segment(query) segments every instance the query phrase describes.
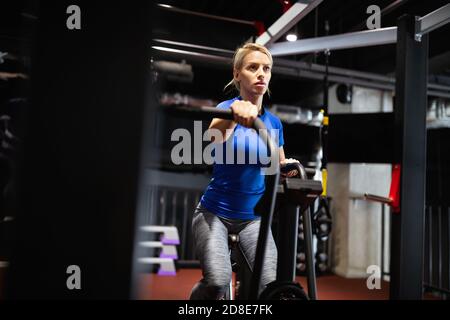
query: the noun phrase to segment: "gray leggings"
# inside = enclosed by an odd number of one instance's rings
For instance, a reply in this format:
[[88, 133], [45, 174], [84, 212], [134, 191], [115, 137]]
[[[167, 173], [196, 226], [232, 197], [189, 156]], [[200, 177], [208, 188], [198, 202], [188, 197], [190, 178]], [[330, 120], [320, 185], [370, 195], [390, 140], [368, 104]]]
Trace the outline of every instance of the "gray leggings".
[[[200, 261], [203, 278], [193, 287], [190, 298], [192, 300], [198, 300], [202, 299], [215, 300], [223, 297], [231, 280], [232, 274], [228, 244], [228, 234], [231, 233], [239, 234], [240, 242], [240, 246], [245, 257], [251, 266], [253, 267], [260, 224], [260, 219], [248, 221], [222, 218], [210, 212], [199, 204], [194, 213], [192, 225], [195, 249], [196, 254]], [[271, 232], [268, 239], [261, 279], [261, 284], [260, 291], [269, 283], [276, 279], [277, 257], [277, 249]]]

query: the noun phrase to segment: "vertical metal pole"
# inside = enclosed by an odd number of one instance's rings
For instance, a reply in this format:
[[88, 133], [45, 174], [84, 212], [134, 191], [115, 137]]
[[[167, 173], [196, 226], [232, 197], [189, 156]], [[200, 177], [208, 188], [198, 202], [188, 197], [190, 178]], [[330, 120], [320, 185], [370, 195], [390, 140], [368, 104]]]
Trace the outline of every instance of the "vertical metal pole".
[[438, 262], [438, 286], [441, 290], [443, 288], [442, 281], [442, 254], [443, 256], [442, 249], [442, 245], [443, 241], [442, 236], [442, 213], [441, 211], [442, 207], [438, 205], [438, 213], [437, 211], [438, 217], [438, 222], [437, 226], [438, 240], [437, 248]]
[[187, 236], [188, 228], [191, 226], [188, 226], [188, 211], [189, 209], [188, 204], [189, 192], [184, 190], [183, 195], [183, 215], [182, 217], [183, 221], [182, 240], [180, 260], [187, 260], [186, 252], [187, 242]]
[[160, 196], [160, 206], [158, 214], [159, 214], [160, 218], [160, 224], [162, 225], [166, 225], [166, 212], [167, 194], [167, 190], [163, 189]]
[[290, 203], [285, 206], [285, 210], [278, 216], [278, 237], [279, 241], [278, 252], [277, 277], [277, 281], [288, 281], [295, 282], [296, 266], [297, 248], [299, 217], [299, 206]]
[[270, 175], [266, 176], [266, 192], [268, 196], [265, 210], [262, 214], [261, 218], [261, 222], [254, 262], [249, 294], [248, 298], [253, 300], [258, 298], [261, 280], [262, 270], [264, 262], [266, 247], [267, 249], [267, 241], [270, 231], [276, 199], [277, 191], [276, 185], [278, 185], [279, 177], [279, 171], [274, 175]]
[[[448, 249], [450, 246], [450, 207], [448, 207], [447, 210], [447, 237]], [[447, 287], [448, 288], [450, 289], [450, 254], [448, 254], [447, 273], [448, 278]]]
[[[315, 10], [315, 15], [314, 32], [314, 37], [318, 37], [318, 7], [316, 7]], [[316, 64], [317, 62], [317, 55], [316, 51], [313, 55], [313, 63]]]
[[177, 216], [176, 218], [177, 212], [177, 197], [178, 191], [176, 190], [174, 190], [172, 194], [172, 212], [170, 225], [174, 225], [176, 224]]
[[383, 203], [381, 203], [381, 279], [384, 280], [385, 273], [384, 264], [384, 258], [385, 238], [385, 204]]
[[425, 197], [426, 153], [426, 117], [427, 95], [428, 53], [428, 36], [424, 35], [419, 43], [415, 38], [416, 18], [405, 14], [398, 21], [396, 76], [396, 100], [395, 111], [396, 135], [395, 139], [396, 147], [395, 159], [396, 163], [401, 163], [401, 193], [400, 198], [401, 212], [396, 214], [393, 220], [392, 239], [391, 278], [390, 299], [422, 299], [423, 285], [423, 250]]
[[308, 295], [311, 300], [316, 300], [317, 298], [316, 278], [314, 257], [313, 250], [313, 239], [312, 220], [310, 208], [309, 207], [303, 211], [303, 222], [304, 232], [305, 246], [306, 264], [308, 291]]
[[429, 263], [428, 261], [429, 271], [429, 280], [428, 282], [431, 286], [433, 283], [433, 265], [434, 267], [433, 260], [433, 211], [433, 207], [431, 206], [429, 207], [428, 222], [429, 220], [428, 227], [428, 247], [429, 253], [428, 257]]

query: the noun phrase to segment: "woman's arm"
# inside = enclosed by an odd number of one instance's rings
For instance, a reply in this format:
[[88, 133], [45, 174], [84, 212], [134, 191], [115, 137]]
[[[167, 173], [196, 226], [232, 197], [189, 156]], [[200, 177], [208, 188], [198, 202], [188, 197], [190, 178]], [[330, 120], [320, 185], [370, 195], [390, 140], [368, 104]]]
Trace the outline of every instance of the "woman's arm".
[[229, 120], [214, 118], [211, 123], [208, 129], [216, 129], [220, 131], [222, 136], [222, 141], [219, 142], [224, 142], [228, 140], [237, 124], [238, 123], [243, 126], [248, 127], [252, 127], [254, 121], [258, 115], [258, 107], [247, 101], [236, 100], [232, 103], [230, 107], [233, 112], [234, 120]]
[[209, 127], [209, 129], [216, 129], [220, 131], [222, 137], [222, 141], [214, 141], [214, 136], [212, 137], [212, 141], [219, 143], [227, 141], [237, 124], [234, 120], [229, 120], [217, 118], [214, 118], [211, 123]]

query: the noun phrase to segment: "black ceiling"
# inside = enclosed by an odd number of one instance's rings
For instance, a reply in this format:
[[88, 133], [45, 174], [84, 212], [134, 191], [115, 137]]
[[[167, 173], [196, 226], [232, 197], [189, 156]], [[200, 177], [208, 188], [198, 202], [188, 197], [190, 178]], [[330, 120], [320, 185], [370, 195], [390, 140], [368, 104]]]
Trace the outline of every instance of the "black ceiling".
[[[257, 36], [257, 29], [250, 25], [243, 24], [162, 9], [156, 4], [166, 4], [181, 9], [212, 15], [249, 21], [261, 21], [267, 29], [283, 14], [282, 0], [262, 0], [258, 1], [242, 0], [220, 0], [216, 1], [200, 0], [185, 1], [177, 0], [162, 0], [155, 4], [155, 15], [153, 27], [153, 39], [161, 39], [232, 50], [250, 38]], [[325, 35], [325, 21], [329, 22], [329, 35], [367, 30], [365, 21], [369, 15], [366, 12], [368, 5], [377, 4], [382, 10], [390, 6], [394, 9], [382, 11], [381, 27], [396, 26], [397, 19], [404, 14], [423, 16], [450, 2], [438, 0], [429, 1], [413, 0], [324, 0], [317, 8], [297, 24], [297, 31], [302, 39]], [[393, 75], [395, 71], [395, 45], [380, 46], [332, 51], [329, 64], [339, 67], [388, 75]], [[430, 33], [430, 70], [433, 80], [450, 85], [450, 24]], [[232, 74], [228, 69], [223, 72], [194, 62], [195, 76], [202, 81], [201, 86], [184, 87], [189, 93], [214, 96], [223, 95], [221, 90]], [[311, 80], [288, 79], [289, 81], [277, 82], [283, 94], [276, 94], [277, 90], [273, 90], [276, 100], [289, 103], [306, 98], [298, 91], [309, 92], [314, 89], [321, 90], [320, 84], [313, 85]], [[323, 55], [306, 54], [286, 57], [292, 59], [323, 64]], [[155, 53], [160, 58], [165, 56]], [[284, 37], [277, 41], [285, 41]], [[178, 87], [172, 90], [182, 90]], [[276, 81], [272, 81], [276, 87]]]
[[[161, 0], [154, 2], [154, 7], [149, 19], [152, 23], [153, 39], [162, 39], [232, 50], [250, 38], [257, 36], [257, 30], [253, 25], [243, 24], [161, 9], [157, 4], [165, 4], [195, 12], [243, 20], [251, 22], [258, 21], [263, 23], [266, 29], [283, 14], [282, 0]], [[398, 18], [405, 13], [422, 16], [450, 2], [442, 0], [424, 1], [420, 0], [324, 0], [317, 9], [305, 17], [296, 27], [301, 39], [325, 35], [324, 24], [328, 20], [330, 28], [329, 35], [366, 30], [365, 21], [369, 15], [365, 12], [369, 5], [376, 4], [383, 10], [396, 3], [395, 8], [383, 14], [381, 20], [381, 27], [395, 26]], [[8, 8], [0, 11], [0, 51], [19, 56], [33, 40], [33, 33], [39, 21], [39, 0], [16, 0], [8, 2]], [[382, 46], [333, 51], [329, 63], [333, 66], [390, 75], [395, 72], [395, 45]], [[205, 65], [197, 62], [194, 66], [194, 71], [196, 82], [190, 86], [174, 85], [173, 89], [208, 97], [223, 98], [223, 86], [228, 82], [232, 72], [228, 66], [215, 66]], [[432, 81], [450, 85], [450, 23], [430, 33], [430, 54], [429, 67]], [[320, 88], [320, 84], [314, 84], [309, 79], [284, 79], [280, 76], [274, 76], [273, 87], [273, 98], [288, 103], [298, 100], [315, 88]], [[286, 57], [292, 59], [323, 64], [323, 55], [308, 54]], [[12, 63], [0, 65], [0, 71], [17, 71]], [[157, 59], [166, 58], [162, 54], [152, 53]], [[139, 1], [130, 2], [130, 6], [139, 7]], [[180, 58], [167, 57], [167, 60], [180, 61]], [[23, 56], [21, 60], [26, 61], [27, 57]]]

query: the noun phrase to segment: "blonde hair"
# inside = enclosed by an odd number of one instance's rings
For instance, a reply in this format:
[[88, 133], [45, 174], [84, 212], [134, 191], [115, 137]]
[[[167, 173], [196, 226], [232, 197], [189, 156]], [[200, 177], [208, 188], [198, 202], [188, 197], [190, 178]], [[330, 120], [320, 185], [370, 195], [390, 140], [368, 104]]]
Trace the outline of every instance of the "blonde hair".
[[[270, 61], [270, 64], [273, 65], [273, 61], [272, 56], [268, 49], [260, 44], [254, 43], [247, 43], [242, 46], [236, 49], [233, 58], [232, 62], [233, 66], [233, 73], [234, 69], [241, 70], [243, 66], [243, 62], [245, 57], [246, 56], [253, 51], [259, 51], [267, 55]], [[233, 79], [224, 87], [224, 90], [233, 85], [236, 90], [240, 91], [240, 87], [239, 82], [235, 80], [233, 75]], [[267, 91], [270, 96], [269, 88]]]

